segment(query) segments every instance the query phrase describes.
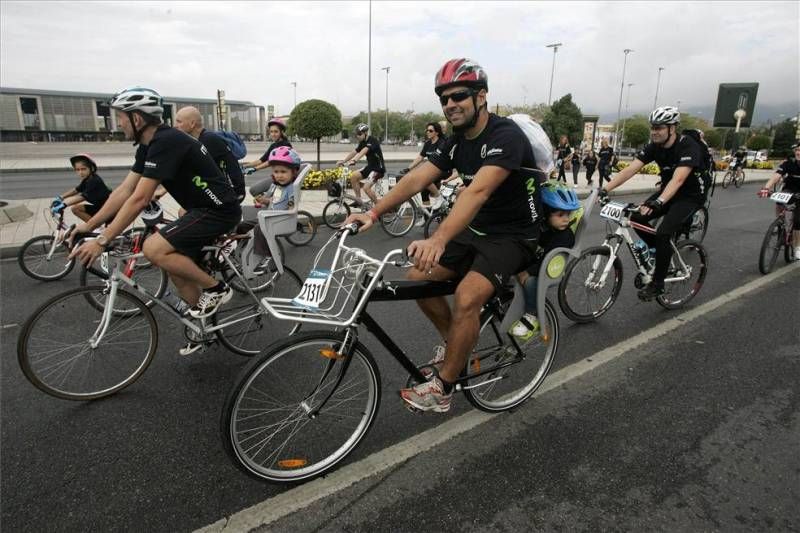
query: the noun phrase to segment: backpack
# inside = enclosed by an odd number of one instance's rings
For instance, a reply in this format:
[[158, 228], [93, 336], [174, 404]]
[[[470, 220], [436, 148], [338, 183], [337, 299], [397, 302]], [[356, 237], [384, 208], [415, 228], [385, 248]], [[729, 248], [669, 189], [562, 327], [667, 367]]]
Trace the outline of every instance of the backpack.
[[247, 153], [247, 149], [244, 143], [237, 133], [230, 131], [213, 131], [213, 133], [221, 138], [225, 141], [234, 157], [238, 160], [243, 159]]
[[681, 135], [685, 136], [690, 138], [699, 144], [701, 148], [702, 158], [702, 166], [703, 170], [701, 176], [707, 191], [709, 186], [711, 186], [711, 169], [712, 159], [709, 147], [705, 141], [700, 136], [700, 130], [696, 129], [685, 129], [681, 131]]
[[513, 114], [507, 117], [517, 124], [528, 139], [532, 147], [535, 160], [536, 160], [538, 169], [549, 175], [555, 167], [553, 160], [553, 150], [552, 145], [547, 135], [539, 124], [526, 114]]

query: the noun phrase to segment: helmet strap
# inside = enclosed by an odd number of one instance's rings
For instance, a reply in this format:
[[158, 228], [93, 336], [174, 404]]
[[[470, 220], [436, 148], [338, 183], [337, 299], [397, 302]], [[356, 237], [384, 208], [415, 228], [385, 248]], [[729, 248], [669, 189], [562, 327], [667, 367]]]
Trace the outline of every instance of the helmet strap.
[[135, 124], [134, 116], [132, 112], [128, 111], [126, 113], [129, 119], [133, 132], [133, 146], [138, 146], [141, 135], [141, 131], [138, 130]]

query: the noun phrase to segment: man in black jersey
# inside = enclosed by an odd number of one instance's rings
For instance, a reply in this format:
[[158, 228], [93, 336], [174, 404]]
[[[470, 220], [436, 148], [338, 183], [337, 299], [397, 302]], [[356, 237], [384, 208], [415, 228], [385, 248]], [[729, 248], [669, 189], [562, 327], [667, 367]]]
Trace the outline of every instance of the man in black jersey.
[[403, 400], [419, 410], [443, 412], [450, 408], [453, 385], [478, 339], [480, 309], [510, 276], [523, 270], [535, 260], [536, 244], [540, 228], [539, 184], [547, 177], [538, 170], [530, 142], [515, 122], [487, 112], [488, 77], [482, 67], [473, 61], [461, 58], [448, 61], [436, 74], [435, 89], [447, 119], [452, 125], [455, 133], [430, 158], [413, 169], [382, 199], [366, 214], [352, 215], [347, 222], [359, 221], [366, 230], [384, 213], [408, 199], [438, 178], [443, 171], [457, 170], [466, 186], [447, 218], [430, 238], [412, 242], [407, 250], [416, 267], [408, 272], [411, 280], [460, 280], [454, 296], [452, 311], [444, 296], [418, 300], [418, 304], [446, 342], [430, 363], [435, 370], [429, 381], [399, 392]]
[[706, 149], [688, 135], [680, 135], [678, 131], [680, 113], [676, 107], [666, 106], [655, 109], [650, 115], [651, 133], [651, 142], [638, 153], [630, 165], [617, 174], [601, 191], [601, 197], [631, 178], [646, 164], [655, 161], [659, 166], [661, 179], [659, 191], [649, 197], [642, 205], [639, 213], [630, 218], [634, 223], [646, 225], [652, 219], [663, 217], [654, 235], [634, 228], [647, 245], [656, 250], [656, 261], [652, 282], [640, 290], [638, 295], [641, 300], [648, 301], [664, 293], [664, 283], [672, 254], [671, 238], [705, 201], [708, 173]]
[[187, 212], [177, 220], [165, 226], [145, 241], [143, 252], [150, 261], [168, 272], [182, 299], [191, 306], [190, 315], [199, 318], [210, 316], [231, 297], [231, 289], [225, 283], [216, 281], [196, 264], [203, 246], [213, 243], [218, 236], [230, 230], [241, 220], [241, 210], [232, 187], [210, 156], [205, 146], [191, 136], [162, 124], [163, 109], [161, 96], [150, 88], [134, 87], [117, 94], [109, 105], [117, 111], [117, 120], [127, 139], [134, 140], [138, 147], [133, 166], [122, 184], [114, 190], [102, 209], [87, 222], [76, 228], [80, 232], [90, 231], [113, 217], [113, 221], [105, 228], [97, 239], [88, 241], [71, 254], [85, 264], [90, 264], [102, 253], [109, 241], [121, 233], [149, 203], [160, 183]]
[[223, 138], [205, 129], [203, 118], [198, 109], [192, 106], [187, 106], [180, 109], [175, 115], [175, 127], [197, 139], [205, 146], [209, 154], [222, 172], [227, 177], [237, 195], [237, 199], [240, 203], [246, 196], [244, 177], [240, 166], [227, 143]]
[[367, 124], [360, 123], [355, 128], [354, 132], [359, 143], [356, 148], [352, 151], [342, 160], [337, 162], [337, 166], [356, 161], [365, 156], [367, 160], [367, 166], [351, 173], [350, 180], [357, 200], [350, 207], [360, 207], [361, 197], [361, 180], [367, 180], [364, 190], [373, 203], [378, 200], [372, 189], [373, 184], [385, 175], [385, 166], [380, 143], [374, 136], [369, 135], [369, 128]]
[[[792, 154], [785, 159], [778, 167], [773, 175], [758, 193], [759, 197], [764, 198], [769, 197], [773, 187], [780, 181], [783, 181], [782, 192], [800, 193], [800, 142], [792, 146]], [[800, 261], [800, 209], [796, 208], [793, 217], [793, 228], [792, 236], [793, 256], [795, 261]], [[794, 203], [798, 203], [795, 199]]]

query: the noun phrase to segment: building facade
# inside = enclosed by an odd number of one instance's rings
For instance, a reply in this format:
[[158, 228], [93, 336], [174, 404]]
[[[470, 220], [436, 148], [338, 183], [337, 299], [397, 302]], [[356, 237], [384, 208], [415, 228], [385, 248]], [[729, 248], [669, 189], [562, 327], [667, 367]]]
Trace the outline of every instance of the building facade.
[[[115, 113], [111, 112], [108, 104], [113, 95], [109, 93], [88, 93], [0, 87], [0, 141], [13, 142], [57, 142], [123, 140], [124, 135], [117, 125]], [[164, 121], [170, 125], [177, 110], [189, 104], [198, 108], [208, 129], [220, 130], [220, 118], [226, 128], [238, 132], [245, 141], [265, 140], [265, 108], [246, 101], [225, 101], [221, 114], [217, 100], [180, 97], [164, 97]]]

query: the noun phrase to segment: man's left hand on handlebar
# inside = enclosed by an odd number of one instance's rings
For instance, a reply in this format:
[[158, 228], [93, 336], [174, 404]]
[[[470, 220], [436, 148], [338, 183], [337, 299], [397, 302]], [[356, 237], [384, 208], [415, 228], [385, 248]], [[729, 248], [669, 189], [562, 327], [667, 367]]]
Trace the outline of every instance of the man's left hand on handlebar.
[[371, 211], [367, 213], [360, 213], [352, 214], [344, 221], [343, 226], [346, 226], [355, 223], [359, 224], [359, 232], [363, 232], [368, 230], [377, 221], [377, 217], [373, 218]]
[[757, 194], [759, 198], [765, 198], [769, 197], [770, 193], [770, 189], [766, 188], [761, 188], [758, 192]]
[[445, 244], [440, 242], [434, 235], [429, 239], [414, 241], [408, 246], [408, 257], [413, 262], [416, 269], [422, 272], [430, 273], [433, 268], [437, 265], [445, 249]]
[[653, 199], [645, 202], [641, 205], [639, 210], [641, 214], [646, 216], [652, 214], [656, 215], [662, 211], [664, 203], [659, 199]]

